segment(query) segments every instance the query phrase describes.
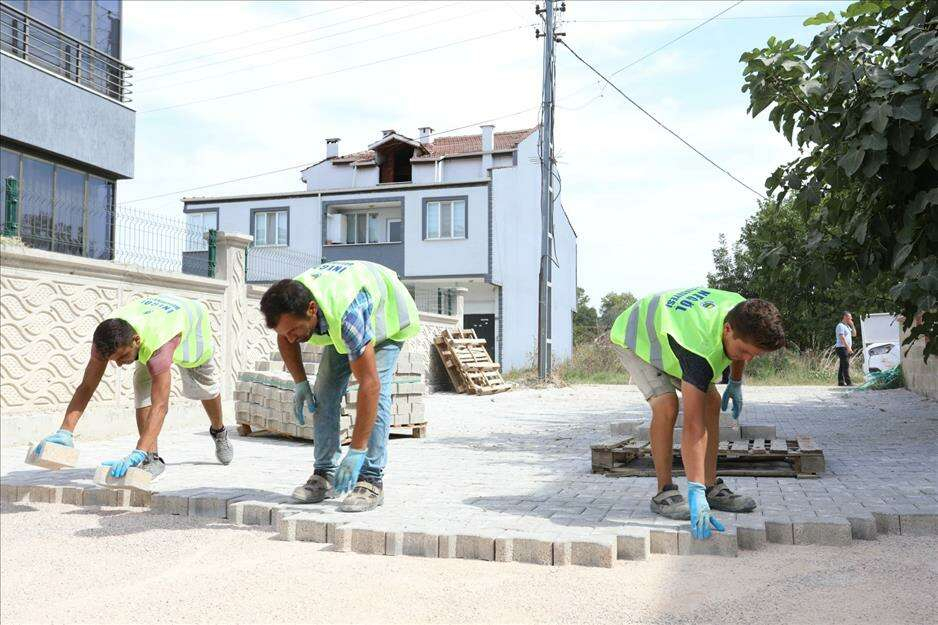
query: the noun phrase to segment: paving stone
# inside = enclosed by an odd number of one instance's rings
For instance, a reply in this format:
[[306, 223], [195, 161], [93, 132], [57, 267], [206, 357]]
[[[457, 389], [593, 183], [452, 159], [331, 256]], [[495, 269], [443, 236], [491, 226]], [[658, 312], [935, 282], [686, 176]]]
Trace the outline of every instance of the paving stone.
[[740, 434], [743, 439], [765, 439], [769, 440], [777, 438], [776, 426], [758, 426], [744, 425], [740, 427]]
[[358, 553], [376, 555], [385, 555], [386, 545], [386, 532], [379, 530], [370, 529], [354, 526], [350, 526], [351, 536], [350, 541], [351, 551]]
[[938, 511], [925, 511], [910, 513], [900, 513], [900, 530], [902, 535], [911, 536], [938, 535]]
[[0, 501], [13, 503], [19, 500], [17, 493], [18, 489], [18, 485], [11, 483], [0, 483]]
[[765, 524], [761, 519], [748, 519], [738, 520], [736, 524], [737, 544], [739, 549], [750, 550], [759, 550], [764, 549], [767, 541]]
[[858, 540], [876, 540], [878, 536], [877, 524], [872, 514], [868, 513], [860, 513], [858, 514], [848, 514], [846, 517], [851, 527], [852, 538]]
[[767, 542], [771, 543], [793, 545], [793, 529], [792, 520], [788, 517], [777, 516], [773, 517], [766, 517], [764, 522], [766, 538]]
[[189, 497], [184, 495], [164, 494], [161, 493], [152, 495], [150, 505], [150, 511], [156, 513], [163, 514], [187, 516], [189, 507]]
[[93, 477], [93, 481], [96, 485], [107, 488], [128, 488], [144, 490], [149, 490], [152, 477], [148, 471], [134, 467], [129, 467], [125, 475], [119, 478], [110, 475], [111, 467], [102, 465], [96, 469]]
[[478, 535], [460, 534], [456, 536], [456, 558], [490, 561], [494, 561], [494, 536]]
[[622, 560], [647, 560], [651, 552], [651, 546], [650, 533], [648, 529], [635, 527], [635, 528], [626, 527], [624, 528], [618, 528], [616, 533], [617, 549], [617, 559]]
[[842, 517], [827, 517], [823, 518], [797, 517], [792, 519], [793, 545], [812, 545], [845, 546], [850, 545], [852, 541], [852, 530], [849, 521]]
[[[66, 504], [80, 506], [82, 505], [83, 493], [84, 488], [78, 487], [63, 486], [62, 488], [61, 503]], [[149, 503], [149, 497], [146, 502]]]
[[75, 467], [78, 461], [79, 453], [76, 448], [50, 442], [43, 446], [42, 452], [38, 457], [35, 453], [35, 446], [30, 447], [25, 460], [26, 464], [37, 466], [47, 469], [56, 470]]
[[548, 536], [529, 537], [513, 537], [509, 538], [501, 537], [495, 539], [495, 562], [514, 562], [544, 565], [553, 565], [553, 540]]
[[438, 558], [448, 558], [452, 559], [457, 557], [457, 536], [448, 534], [438, 535]]
[[696, 540], [689, 531], [678, 531], [679, 555], [691, 556], [696, 555], [705, 555], [725, 557], [736, 557], [738, 548], [737, 536], [734, 531], [727, 530], [722, 532], [713, 531], [710, 537], [702, 540]]
[[82, 494], [82, 506], [120, 506], [119, 499], [121, 491], [104, 488], [85, 488]]
[[555, 541], [553, 544], [553, 564], [556, 566], [568, 566], [572, 564], [572, 545], [570, 541]]
[[352, 549], [352, 528], [344, 525], [335, 527], [333, 534], [330, 541], [335, 551], [342, 552], [350, 552]]
[[236, 500], [228, 503], [227, 514], [227, 519], [236, 524], [266, 526], [272, 525], [272, 516], [273, 510], [277, 508], [280, 502], [269, 501], [247, 500]]
[[652, 553], [670, 555], [679, 555], [679, 551], [678, 534], [677, 530], [670, 528], [656, 527], [649, 529], [650, 551]]
[[403, 532], [403, 555], [419, 557], [430, 557], [435, 558], [439, 556], [440, 550], [440, 536], [431, 533], [417, 532]]
[[385, 555], [394, 556], [403, 555], [403, 532], [399, 531], [387, 531], [385, 534]]
[[876, 523], [877, 530], [879, 534], [900, 534], [900, 521], [898, 512], [892, 509], [873, 509], [871, 513]]
[[611, 568], [617, 557], [617, 542], [616, 537], [597, 537], [589, 539], [575, 540], [570, 540], [571, 554], [570, 561], [573, 565]]

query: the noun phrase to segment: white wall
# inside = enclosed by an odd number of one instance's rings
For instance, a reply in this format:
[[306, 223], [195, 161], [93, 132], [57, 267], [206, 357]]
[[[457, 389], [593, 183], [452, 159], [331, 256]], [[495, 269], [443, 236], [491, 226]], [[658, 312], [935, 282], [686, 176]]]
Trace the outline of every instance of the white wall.
[[442, 165], [443, 169], [442, 182], [452, 182], [481, 179], [486, 176], [482, 168], [482, 156], [477, 157], [455, 158], [445, 158]]
[[302, 173], [306, 181], [307, 189], [313, 191], [323, 189], [348, 188], [353, 186], [353, 169], [349, 164], [335, 165], [330, 161], [324, 161], [309, 168]]
[[563, 210], [557, 201], [554, 214], [556, 259], [557, 265], [553, 268], [552, 283], [552, 356], [555, 361], [559, 362], [569, 359], [572, 354], [573, 331], [572, 326], [572, 312], [576, 309], [577, 261], [577, 250], [575, 233]]
[[437, 182], [435, 177], [436, 167], [436, 163], [433, 162], [412, 163], [412, 182], [416, 184], [424, 184]]
[[[488, 269], [488, 208], [487, 185], [467, 187], [423, 189], [405, 192], [405, 273], [407, 277], [447, 275], [487, 274]], [[443, 240], [423, 241], [423, 198], [447, 197], [451, 196], [467, 196], [467, 238], [458, 240]]]

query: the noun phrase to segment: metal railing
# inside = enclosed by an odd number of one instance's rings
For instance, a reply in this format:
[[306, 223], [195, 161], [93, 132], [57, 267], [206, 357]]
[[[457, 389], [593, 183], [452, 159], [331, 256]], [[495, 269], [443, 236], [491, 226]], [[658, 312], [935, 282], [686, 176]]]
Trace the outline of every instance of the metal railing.
[[454, 288], [417, 288], [413, 294], [415, 302], [419, 311], [435, 314], [451, 315], [455, 314], [456, 306], [456, 292]]
[[256, 246], [252, 244], [248, 249], [245, 257], [246, 265], [246, 282], [251, 283], [272, 283], [287, 278], [292, 278], [305, 271], [319, 264], [320, 260], [317, 256], [282, 246]]
[[130, 102], [130, 66], [40, 21], [5, 3], [0, 3], [0, 49], [120, 102]]

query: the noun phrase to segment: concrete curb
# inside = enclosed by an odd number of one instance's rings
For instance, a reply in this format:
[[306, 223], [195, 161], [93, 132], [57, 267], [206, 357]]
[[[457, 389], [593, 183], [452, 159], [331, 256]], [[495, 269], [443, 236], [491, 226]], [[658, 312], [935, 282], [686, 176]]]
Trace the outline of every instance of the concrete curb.
[[73, 505], [142, 508], [154, 513], [228, 520], [232, 524], [270, 527], [281, 540], [330, 544], [335, 551], [379, 555], [464, 559], [560, 566], [571, 565], [611, 568], [617, 560], [647, 560], [652, 553], [683, 556], [706, 555], [735, 558], [740, 550], [762, 550], [766, 544], [848, 546], [855, 540], [875, 540], [879, 534], [898, 534], [910, 536], [938, 535], [938, 509], [884, 508], [842, 517], [756, 517], [740, 519], [706, 541], [694, 541], [684, 526], [638, 524], [584, 531], [583, 536], [562, 536], [489, 531], [476, 534], [441, 534], [399, 528], [380, 530], [365, 526], [355, 518], [343, 523], [326, 517], [317, 509], [293, 503], [287, 495], [259, 500], [257, 493], [198, 489], [166, 493], [152, 493], [128, 489], [0, 483], [0, 502], [60, 503]]

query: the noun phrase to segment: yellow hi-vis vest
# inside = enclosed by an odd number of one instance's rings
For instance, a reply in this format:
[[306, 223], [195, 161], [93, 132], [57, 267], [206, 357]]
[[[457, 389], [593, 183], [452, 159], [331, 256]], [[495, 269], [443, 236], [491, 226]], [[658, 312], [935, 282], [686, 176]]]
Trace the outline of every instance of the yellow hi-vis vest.
[[341, 334], [342, 320], [349, 307], [362, 289], [366, 289], [372, 300], [373, 308], [370, 320], [375, 346], [386, 340], [403, 341], [420, 333], [419, 314], [415, 303], [404, 285], [393, 271], [381, 265], [365, 261], [333, 261], [315, 267], [294, 278], [310, 290], [328, 326], [328, 335], [313, 334], [308, 343], [321, 345], [332, 344], [339, 353], [349, 353]]
[[727, 313], [745, 298], [736, 293], [701, 287], [673, 290], [647, 296], [637, 301], [620, 315], [613, 325], [610, 335], [612, 341], [633, 351], [636, 355], [656, 368], [678, 378], [682, 377], [681, 366], [668, 341], [668, 335], [672, 336], [679, 345], [705, 359], [712, 368], [714, 382], [720, 379], [723, 371], [731, 362], [724, 352], [722, 340], [722, 330]]
[[207, 308], [200, 302], [169, 294], [162, 294], [152, 297], [148, 297], [129, 303], [116, 311], [112, 317], [125, 320], [132, 326], [142, 341], [137, 360], [145, 365], [154, 352], [176, 336], [181, 334], [181, 340], [173, 355], [173, 362], [185, 368], [195, 368], [209, 360], [213, 353], [212, 332]]

